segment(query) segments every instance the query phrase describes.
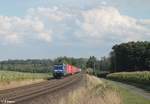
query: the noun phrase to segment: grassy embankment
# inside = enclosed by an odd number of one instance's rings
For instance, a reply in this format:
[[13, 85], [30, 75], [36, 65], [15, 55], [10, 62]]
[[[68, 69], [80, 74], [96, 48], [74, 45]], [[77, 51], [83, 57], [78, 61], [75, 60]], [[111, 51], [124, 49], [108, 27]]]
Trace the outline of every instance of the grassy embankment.
[[[143, 72], [126, 72], [114, 73], [107, 75], [107, 78], [114, 80], [115, 80], [131, 84], [135, 85], [135, 86], [144, 88], [146, 90], [150, 91], [150, 73], [149, 71], [145, 71]], [[139, 95], [135, 94], [132, 92], [130, 91], [132, 90], [122, 88], [122, 87], [115, 85], [113, 86], [115, 86], [119, 89], [120, 95], [122, 95], [123, 100], [124, 104], [150, 104], [150, 100], [143, 97]]]
[[149, 87], [150, 83], [150, 71], [146, 71], [142, 72], [124, 72], [114, 73], [107, 75], [107, 78], [114, 80], [120, 81], [135, 85], [136, 86], [141, 87], [149, 91], [150, 91], [150, 85]]
[[146, 99], [143, 97], [139, 95], [135, 94], [129, 90], [121, 87], [115, 84], [111, 81], [97, 78], [93, 76], [87, 75], [86, 83], [82, 83], [85, 85], [78, 88], [79, 89], [74, 90], [71, 92], [69, 92], [68, 96], [64, 97], [61, 99], [59, 104], [149, 104], [150, 102], [150, 100]]
[[[100, 79], [93, 76], [91, 76], [87, 75], [86, 77], [87, 79], [83, 83], [82, 82], [83, 86], [81, 86], [77, 89], [72, 91], [73, 92], [69, 92], [68, 96], [64, 97], [61, 99], [59, 104], [122, 104], [120, 95], [119, 94], [115, 88], [116, 87], [109, 86], [101, 80]], [[85, 82], [87, 83], [84, 83]]]
[[121, 98], [122, 98], [122, 104], [150, 104], [150, 100], [145, 98], [142, 96], [134, 93], [129, 89], [127, 89], [115, 84], [114, 82], [107, 80], [105, 80], [105, 84], [106, 82], [108, 86], [112, 86], [116, 88], [119, 93]]
[[46, 79], [50, 77], [52, 75], [47, 74], [31, 73], [16, 72], [12, 71], [0, 71], [0, 90], [10, 88], [16, 87], [29, 84], [34, 83], [36, 83]]

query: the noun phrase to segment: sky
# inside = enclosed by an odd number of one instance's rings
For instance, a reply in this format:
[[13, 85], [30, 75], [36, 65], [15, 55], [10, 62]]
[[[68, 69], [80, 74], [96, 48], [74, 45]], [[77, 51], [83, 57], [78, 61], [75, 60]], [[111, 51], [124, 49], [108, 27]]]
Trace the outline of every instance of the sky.
[[131, 41], [150, 41], [150, 0], [0, 0], [0, 60], [15, 59], [38, 59], [49, 58], [53, 59], [59, 56], [78, 57], [83, 57], [96, 56], [98, 59], [104, 56], [108, 56], [112, 49], [111, 49], [113, 45]]

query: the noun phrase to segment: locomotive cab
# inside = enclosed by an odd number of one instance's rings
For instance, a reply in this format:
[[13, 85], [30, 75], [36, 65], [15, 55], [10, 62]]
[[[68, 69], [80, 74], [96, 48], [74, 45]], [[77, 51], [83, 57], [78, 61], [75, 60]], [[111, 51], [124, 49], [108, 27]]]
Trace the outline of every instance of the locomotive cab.
[[59, 65], [54, 65], [53, 70], [53, 77], [56, 78], [62, 78], [60, 77], [64, 76], [65, 72], [65, 65], [63, 64]]

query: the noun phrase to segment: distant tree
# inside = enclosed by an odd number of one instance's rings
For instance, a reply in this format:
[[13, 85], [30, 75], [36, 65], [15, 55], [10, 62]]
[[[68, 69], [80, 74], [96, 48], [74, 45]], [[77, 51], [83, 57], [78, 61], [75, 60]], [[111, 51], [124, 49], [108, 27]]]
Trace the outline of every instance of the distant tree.
[[41, 73], [44, 73], [51, 72], [52, 67], [53, 65], [53, 61], [49, 59], [37, 60], [39, 59], [35, 60], [27, 59], [29, 60], [13, 60], [1, 61], [0, 64], [0, 70], [16, 71], [25, 72]]
[[100, 61], [100, 70], [103, 71], [109, 71], [110, 70], [111, 62], [110, 58], [108, 57], [102, 57]]
[[86, 66], [87, 68], [91, 68], [95, 69], [95, 65], [97, 61], [96, 57], [94, 56], [90, 56], [90, 57], [87, 62]]

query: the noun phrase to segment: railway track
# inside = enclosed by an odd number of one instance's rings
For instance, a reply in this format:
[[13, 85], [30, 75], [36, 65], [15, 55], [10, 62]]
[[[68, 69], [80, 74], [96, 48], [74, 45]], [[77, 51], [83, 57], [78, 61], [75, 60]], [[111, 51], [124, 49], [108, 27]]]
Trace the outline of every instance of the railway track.
[[47, 94], [50, 94], [57, 91], [58, 90], [68, 86], [74, 83], [75, 83], [81, 79], [82, 75], [82, 74], [78, 73], [80, 74], [76, 74], [62, 79], [55, 80], [57, 79], [55, 79], [48, 81], [36, 84], [35, 84], [28, 86], [21, 87], [7, 90], [1, 91], [0, 92], [0, 104], [19, 104], [24, 101], [28, 100], [32, 100], [32, 99], [37, 97], [40, 96]]

